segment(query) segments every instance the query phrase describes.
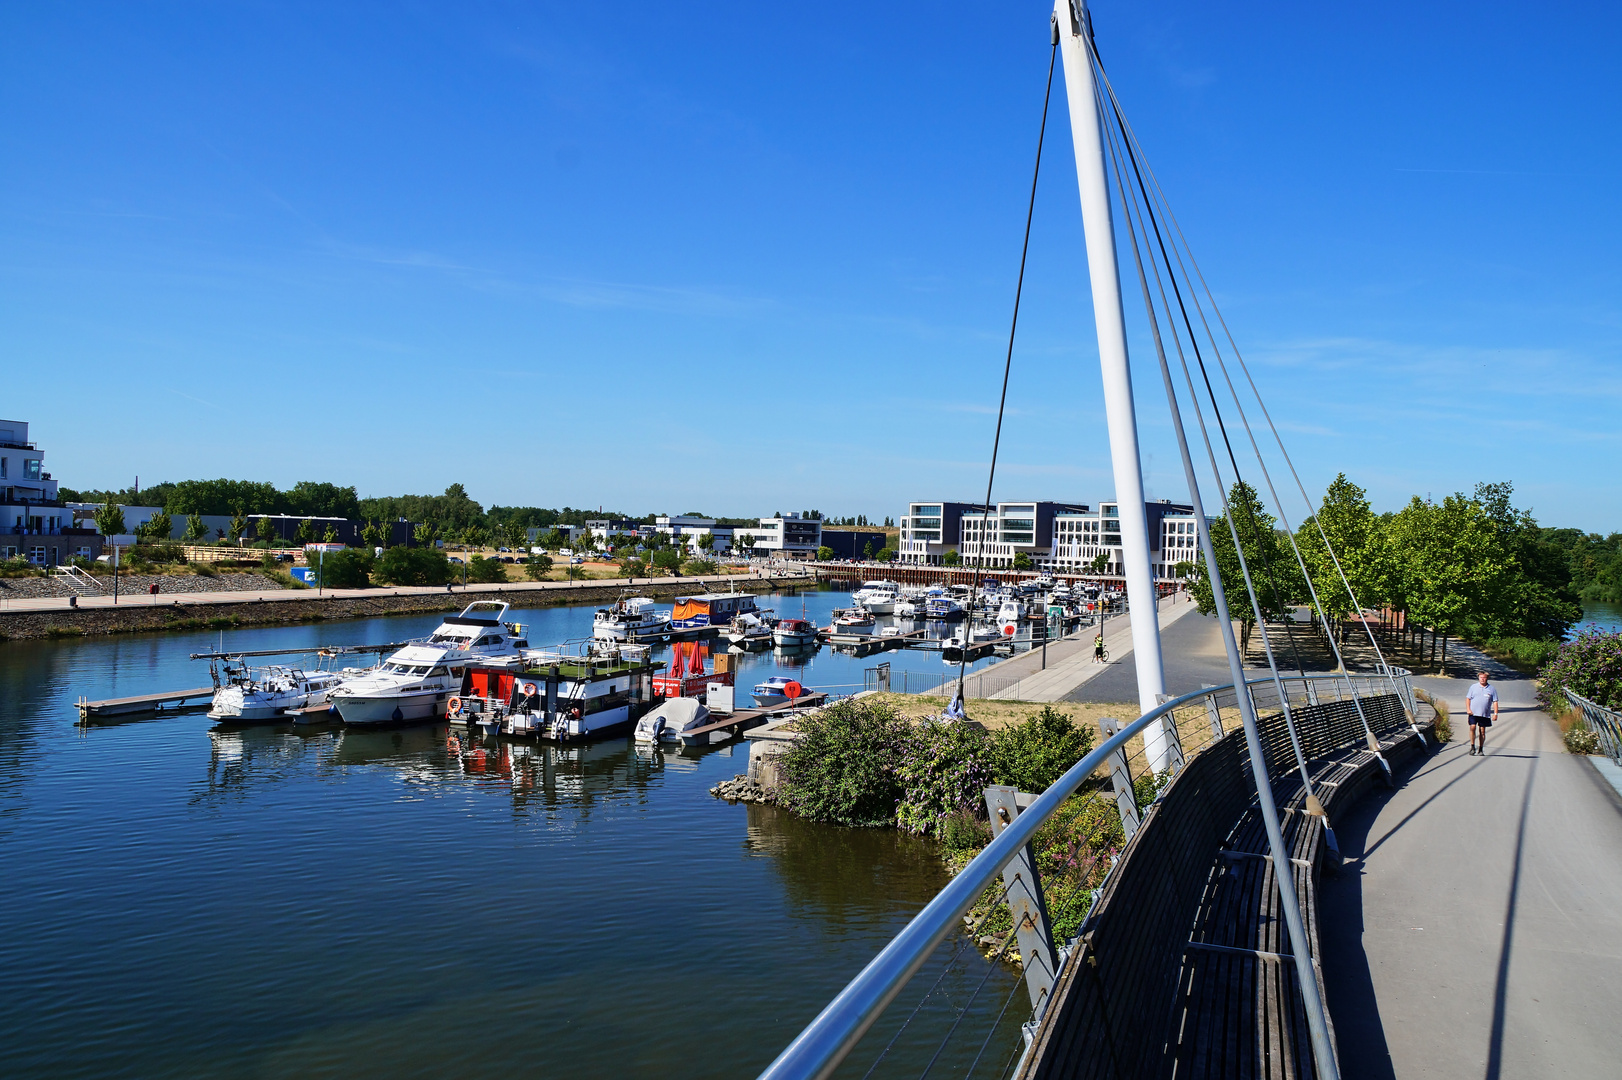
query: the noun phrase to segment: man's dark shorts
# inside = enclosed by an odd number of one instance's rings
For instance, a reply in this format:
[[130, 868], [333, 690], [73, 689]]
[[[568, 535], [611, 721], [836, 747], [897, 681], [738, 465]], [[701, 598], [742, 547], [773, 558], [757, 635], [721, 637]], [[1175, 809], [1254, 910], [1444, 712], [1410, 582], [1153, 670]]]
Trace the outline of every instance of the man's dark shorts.
[[1484, 728], [1492, 727], [1493, 721], [1490, 717], [1478, 716], [1471, 714], [1468, 719], [1469, 725], [1476, 726], [1478, 725]]

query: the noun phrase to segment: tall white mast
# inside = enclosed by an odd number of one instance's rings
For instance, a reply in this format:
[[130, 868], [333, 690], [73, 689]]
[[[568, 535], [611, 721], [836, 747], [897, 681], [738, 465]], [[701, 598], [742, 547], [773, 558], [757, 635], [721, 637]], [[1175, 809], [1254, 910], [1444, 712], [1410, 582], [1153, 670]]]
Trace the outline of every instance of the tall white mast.
[[[1166, 694], [1130, 371], [1110, 201], [1094, 77], [1087, 44], [1090, 35], [1085, 0], [1056, 0], [1054, 18], [1058, 31], [1071, 122], [1115, 485], [1140, 705], [1145, 713], [1157, 706]], [[1170, 765], [1170, 748], [1160, 727], [1145, 731], [1147, 757], [1157, 771]]]

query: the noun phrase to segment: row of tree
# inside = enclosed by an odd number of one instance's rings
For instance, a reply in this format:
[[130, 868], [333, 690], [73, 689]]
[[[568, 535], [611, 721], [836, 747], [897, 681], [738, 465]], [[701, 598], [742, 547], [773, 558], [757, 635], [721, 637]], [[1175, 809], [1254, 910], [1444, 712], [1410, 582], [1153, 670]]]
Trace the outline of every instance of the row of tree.
[[[1285, 618], [1315, 594], [1330, 619], [1344, 618], [1358, 607], [1403, 610], [1411, 621], [1444, 635], [1484, 641], [1495, 637], [1558, 638], [1581, 617], [1581, 596], [1573, 575], [1572, 550], [1559, 530], [1542, 529], [1529, 511], [1513, 507], [1510, 483], [1478, 484], [1473, 494], [1455, 493], [1435, 503], [1415, 497], [1397, 513], [1375, 514], [1364, 491], [1341, 474], [1329, 487], [1316, 514], [1291, 534], [1280, 529], [1254, 489], [1240, 481], [1229, 493], [1232, 528], [1226, 515], [1214, 521], [1210, 533], [1231, 615], [1250, 627], [1257, 609], [1269, 621]], [[1191, 591], [1203, 614], [1215, 611], [1212, 590], [1201, 563], [1178, 564], [1178, 574], [1192, 579]], [[1233, 541], [1236, 533], [1254, 593], [1254, 609]]]

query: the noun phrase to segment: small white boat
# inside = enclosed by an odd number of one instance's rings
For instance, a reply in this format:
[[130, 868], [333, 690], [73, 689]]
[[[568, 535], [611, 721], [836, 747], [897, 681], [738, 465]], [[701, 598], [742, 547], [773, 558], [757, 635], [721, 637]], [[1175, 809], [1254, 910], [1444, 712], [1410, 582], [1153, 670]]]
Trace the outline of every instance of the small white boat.
[[792, 648], [813, 644], [816, 640], [816, 627], [808, 620], [801, 618], [781, 619], [774, 629], [771, 636], [776, 646], [783, 648]]
[[297, 667], [276, 665], [254, 668], [243, 665], [234, 666], [227, 660], [224, 671], [225, 681], [216, 689], [208, 716], [212, 719], [230, 722], [266, 721], [283, 718], [287, 713], [326, 704], [331, 690], [346, 678], [359, 677], [363, 672], [358, 668], [343, 671], [305, 671]]
[[640, 743], [679, 742], [694, 729], [708, 725], [711, 721], [711, 715], [703, 703], [694, 698], [670, 698], [641, 718], [635, 726], [634, 741]]
[[730, 644], [745, 648], [766, 646], [772, 642], [772, 629], [761, 617], [753, 613], [742, 613], [735, 618], [725, 635]]
[[1004, 637], [1011, 638], [1016, 634], [1019, 622], [1023, 615], [1023, 606], [1017, 601], [1010, 598], [1004, 601], [998, 612], [997, 623]]
[[930, 620], [954, 620], [964, 618], [965, 612], [962, 602], [947, 594], [945, 590], [934, 588], [925, 594], [925, 615]]
[[612, 608], [598, 609], [593, 618], [593, 638], [600, 641], [634, 642], [667, 636], [671, 630], [671, 610], [659, 611], [655, 609], [655, 601], [645, 597], [621, 598]]
[[758, 684], [753, 689], [753, 696], [757, 707], [769, 707], [783, 704], [802, 696], [803, 687], [795, 680], [785, 676], [774, 676]]
[[839, 613], [833, 622], [834, 630], [839, 631], [871, 630], [875, 624], [875, 617], [862, 607], [859, 606]]

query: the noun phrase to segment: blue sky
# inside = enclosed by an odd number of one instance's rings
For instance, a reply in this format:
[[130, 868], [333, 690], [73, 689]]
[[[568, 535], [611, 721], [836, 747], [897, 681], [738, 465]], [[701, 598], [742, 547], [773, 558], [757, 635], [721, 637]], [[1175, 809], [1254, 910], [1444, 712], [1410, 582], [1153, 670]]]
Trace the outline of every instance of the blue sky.
[[[75, 488], [208, 476], [351, 482], [364, 494], [437, 491], [458, 480], [481, 502], [740, 515], [802, 508], [893, 516], [910, 497], [976, 498], [983, 490], [1048, 52], [1046, 5], [197, 4], [6, 5], [0, 14], [0, 414], [31, 420], [53, 474]], [[1545, 524], [1622, 529], [1618, 178], [1622, 38], [1613, 6], [1479, 4], [1242, 5], [1104, 0], [1093, 9], [1103, 59], [1314, 492], [1344, 469], [1382, 508], [1506, 478]], [[1112, 493], [1062, 76], [1057, 78], [996, 494], [1095, 502]], [[1147, 340], [1132, 341], [1150, 496], [1185, 496]]]

